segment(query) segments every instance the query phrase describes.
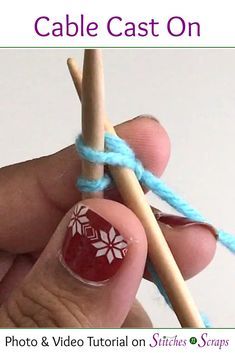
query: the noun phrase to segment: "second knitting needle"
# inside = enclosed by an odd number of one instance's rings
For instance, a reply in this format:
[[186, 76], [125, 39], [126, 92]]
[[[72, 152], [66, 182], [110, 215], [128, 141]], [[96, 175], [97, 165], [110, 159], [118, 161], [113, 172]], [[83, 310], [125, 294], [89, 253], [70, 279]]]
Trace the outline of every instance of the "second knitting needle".
[[[82, 88], [82, 132], [84, 143], [89, 146], [102, 152], [104, 148], [104, 118], [105, 114], [104, 107], [104, 87], [103, 76], [102, 55], [99, 49], [88, 50], [84, 53], [83, 75]], [[82, 177], [92, 180], [99, 180], [103, 175], [103, 166], [101, 165], [91, 163], [83, 159], [82, 164]], [[93, 193], [85, 192], [82, 193], [82, 199], [93, 197], [100, 198], [103, 196], [103, 191]]]
[[[115, 167], [111, 167], [110, 170], [115, 181], [116, 185], [124, 200], [126, 205], [134, 212], [141, 221], [145, 229], [148, 242], [148, 249], [150, 258], [158, 275], [169, 298], [173, 308], [180, 322], [182, 327], [189, 327], [200, 328], [204, 327], [201, 317], [176, 263], [165, 239], [151, 209], [146, 200], [142, 189], [133, 171], [126, 168]], [[74, 60], [70, 59], [68, 62], [69, 69], [74, 81], [79, 97], [81, 97], [81, 75]], [[108, 121], [106, 116], [105, 129], [115, 135], [115, 131], [111, 124]]]

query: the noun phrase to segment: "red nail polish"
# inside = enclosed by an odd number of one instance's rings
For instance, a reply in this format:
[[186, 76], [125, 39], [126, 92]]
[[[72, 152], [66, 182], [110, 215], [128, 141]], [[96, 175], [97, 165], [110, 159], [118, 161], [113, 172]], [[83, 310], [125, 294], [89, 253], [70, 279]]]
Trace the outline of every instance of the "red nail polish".
[[62, 251], [62, 263], [76, 276], [86, 282], [102, 282], [109, 279], [118, 271], [127, 252], [127, 248], [128, 246], [122, 235], [107, 221], [88, 207], [82, 204], [78, 204], [75, 208], [68, 226]]
[[217, 238], [216, 230], [211, 225], [207, 223], [197, 222], [189, 219], [185, 217], [169, 214], [164, 213], [157, 209], [153, 207], [152, 206], [152, 210], [157, 220], [158, 221], [166, 225], [171, 228], [183, 228], [191, 226], [199, 225], [204, 227], [206, 228]]

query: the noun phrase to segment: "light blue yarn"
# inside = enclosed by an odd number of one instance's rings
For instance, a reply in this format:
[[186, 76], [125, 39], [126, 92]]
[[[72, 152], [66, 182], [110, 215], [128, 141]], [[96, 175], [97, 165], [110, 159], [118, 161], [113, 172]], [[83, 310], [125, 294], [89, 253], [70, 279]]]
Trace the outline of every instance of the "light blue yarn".
[[92, 192], [101, 191], [108, 187], [111, 183], [111, 179], [108, 175], [104, 175], [103, 179], [93, 180], [86, 179], [82, 177], [79, 177], [76, 184], [79, 189], [84, 192]]
[[[172, 309], [172, 306], [168, 296], [153, 266], [151, 262], [148, 259], [147, 264], [147, 268], [151, 276], [154, 283], [157, 287], [160, 293], [163, 297], [168, 306]], [[201, 317], [204, 324], [206, 328], [211, 328], [212, 326], [207, 316], [203, 313], [201, 313]]]
[[[204, 217], [195, 209], [190, 206], [186, 201], [175, 193], [159, 178], [144, 168], [141, 162], [135, 156], [133, 151], [123, 139], [108, 133], [105, 133], [105, 142], [106, 152], [101, 152], [84, 145], [81, 134], [76, 140], [76, 147], [79, 154], [85, 159], [94, 163], [125, 167], [133, 170], [135, 173], [139, 181], [180, 213], [191, 220], [204, 223], [208, 223]], [[88, 180], [80, 177], [77, 181], [77, 186], [81, 191], [90, 192], [99, 191], [104, 189], [112, 183], [112, 179], [106, 174], [104, 177], [98, 180]], [[235, 237], [219, 229], [217, 230], [218, 240], [233, 253], [235, 253]]]
[[[196, 210], [189, 205], [185, 200], [176, 194], [160, 179], [144, 168], [142, 164], [135, 156], [133, 150], [129, 147], [125, 141], [116, 136], [106, 133], [105, 136], [105, 142], [106, 152], [102, 152], [94, 150], [84, 144], [81, 135], [76, 139], [76, 148], [79, 154], [85, 159], [93, 163], [124, 167], [132, 169], [140, 182], [179, 212], [186, 217], [199, 222], [208, 223], [204, 217]], [[89, 192], [100, 191], [108, 187], [112, 183], [112, 179], [105, 173], [104, 177], [98, 180], [90, 180], [80, 177], [77, 181], [77, 187], [82, 191]], [[217, 230], [218, 240], [233, 253], [235, 253], [235, 237], [221, 230]], [[170, 301], [162, 285], [160, 280], [151, 263], [148, 261], [148, 269], [155, 284], [164, 298], [167, 304], [172, 308]], [[207, 328], [212, 327], [210, 322], [205, 314], [201, 314], [202, 320]]]

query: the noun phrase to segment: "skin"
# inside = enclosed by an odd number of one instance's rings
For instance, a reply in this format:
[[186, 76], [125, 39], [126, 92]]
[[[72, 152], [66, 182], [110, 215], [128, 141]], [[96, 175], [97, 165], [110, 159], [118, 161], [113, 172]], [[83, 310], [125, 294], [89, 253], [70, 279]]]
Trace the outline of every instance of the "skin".
[[[80, 161], [73, 145], [50, 156], [17, 164], [0, 169], [0, 323], [0, 327], [151, 327], [151, 322], [141, 305], [134, 299], [145, 269], [147, 248], [145, 232], [140, 222], [132, 212], [121, 203], [117, 190], [107, 190], [105, 200], [90, 199], [83, 201], [120, 231], [130, 243], [126, 258], [118, 272], [104, 287], [94, 287], [85, 285], [72, 276], [61, 264], [58, 257], [74, 205], [82, 198], [75, 186], [76, 179], [80, 172]], [[196, 223], [185, 227], [172, 227], [159, 223], [182, 273], [186, 279], [195, 275], [208, 265], [214, 255], [216, 246], [216, 237], [209, 228]], [[163, 173], [170, 155], [170, 141], [165, 129], [152, 117], [143, 116], [117, 126], [116, 132], [129, 143], [145, 166], [159, 176]], [[122, 220], [128, 219], [128, 225]]]

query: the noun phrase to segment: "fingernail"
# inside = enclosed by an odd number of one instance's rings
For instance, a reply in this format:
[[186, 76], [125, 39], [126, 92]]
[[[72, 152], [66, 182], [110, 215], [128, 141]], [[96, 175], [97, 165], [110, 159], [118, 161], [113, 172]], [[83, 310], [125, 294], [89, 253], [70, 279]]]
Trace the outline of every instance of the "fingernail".
[[121, 266], [127, 252], [128, 245], [121, 233], [116, 229], [106, 220], [87, 206], [80, 203], [75, 208], [72, 214], [67, 230], [62, 250], [62, 262], [72, 273], [74, 275], [84, 282], [92, 284], [101, 284], [112, 278]]
[[158, 123], [160, 123], [158, 119], [154, 116], [150, 114], [143, 114], [145, 115], [140, 115], [132, 119], [132, 121], [135, 120], [146, 118], [150, 119]]
[[198, 222], [192, 221], [191, 219], [184, 217], [174, 215], [161, 212], [161, 211], [153, 207], [152, 208], [153, 212], [157, 220], [162, 223], [170, 227], [171, 228], [183, 228], [198, 225], [207, 228], [217, 239], [217, 234], [215, 228], [209, 224], [208, 223]]

